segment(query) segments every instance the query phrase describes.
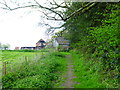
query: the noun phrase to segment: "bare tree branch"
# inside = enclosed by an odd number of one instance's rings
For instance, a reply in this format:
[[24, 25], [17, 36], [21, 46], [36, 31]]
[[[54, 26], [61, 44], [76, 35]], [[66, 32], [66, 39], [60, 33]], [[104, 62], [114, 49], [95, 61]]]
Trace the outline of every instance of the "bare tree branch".
[[51, 26], [50, 24], [39, 22], [39, 25], [46, 26], [48, 27], [46, 33], [46, 34], [51, 35], [49, 34], [53, 34], [53, 32], [57, 29], [63, 28], [61, 27], [63, 26], [55, 27]]
[[58, 15], [61, 19], [57, 19], [59, 20], [63, 20], [64, 22], [64, 19], [62, 15], [56, 11], [54, 11], [54, 10], [47, 7], [44, 7], [41, 5], [35, 0], [34, 0], [36, 3], [36, 5], [37, 3], [39, 7], [50, 11]]
[[61, 28], [61, 26], [59, 27], [52, 27], [51, 25], [44, 23], [39, 22], [39, 24], [46, 26], [47, 26], [51, 29], [57, 29]]
[[80, 8], [77, 10], [76, 10], [72, 13], [66, 17], [64, 16], [62, 12], [60, 12], [57, 10], [54, 9], [61, 8], [65, 8], [69, 9], [68, 6], [62, 6], [63, 3], [59, 4], [58, 4], [53, 0], [53, 3], [51, 2], [50, 1], [51, 5], [55, 5], [57, 7], [50, 7], [52, 8], [46, 7], [45, 7], [41, 5], [40, 4], [38, 1], [34, 0], [34, 2], [37, 4], [34, 4], [26, 6], [19, 6], [15, 8], [10, 8], [7, 4], [5, 0], [2, 0], [5, 2], [3, 3], [0, 2], [0, 4], [4, 5], [6, 7], [0, 7], [3, 9], [10, 10], [14, 10], [22, 8], [32, 7], [36, 7], [41, 8], [47, 10], [52, 13], [54, 13], [52, 14], [56, 16], [50, 16], [50, 13], [45, 13], [44, 11], [44, 14], [47, 18], [49, 20], [62, 21], [66, 21], [72, 17], [76, 15], [85, 13], [87, 11], [91, 8], [95, 6], [97, 4], [94, 2], [88, 3], [84, 6]]
[[[77, 10], [76, 10], [68, 16], [65, 18], [63, 17], [65, 16], [63, 16], [59, 13], [55, 11], [50, 8], [44, 7], [40, 5], [40, 7], [41, 7], [53, 12], [54, 13], [60, 16], [61, 18], [62, 19], [58, 19], [54, 17], [48, 16], [48, 15], [44, 13], [48, 18], [46, 19], [51, 20], [55, 20], [59, 21], [63, 20], [61, 21], [66, 21], [72, 17], [76, 15], [81, 14], [85, 12], [97, 4], [95, 3], [88, 3], [88, 4], [82, 7]], [[55, 5], [57, 5], [59, 4], [55, 4], [57, 3], [54, 1]], [[40, 4], [38, 2], [35, 3]], [[35, 1], [37, 0], [33, 0]]]
[[4, 7], [0, 7], [3, 9], [10, 10], [12, 10], [10, 11], [22, 8], [33, 7], [38, 7], [38, 5], [31, 5], [23, 6], [19, 6], [15, 8], [13, 8], [9, 7], [5, 0], [2, 0], [5, 2], [3, 3], [0, 2], [0, 4], [4, 5]]
[[7, 4], [5, 0], [2, 1], [5, 3], [1, 3], [0, 1], [0, 4], [4, 5], [6, 8], [2, 8], [1, 6], [2, 9], [6, 9], [11, 10], [11, 9]]
[[14, 8], [10, 8], [10, 10], [14, 10], [22, 8], [32, 7], [36, 7], [38, 5], [30, 5], [26, 6], [23, 6]]
[[85, 12], [89, 9], [96, 5], [96, 3], [88, 3], [88, 4], [81, 8], [80, 8], [74, 12], [64, 19], [64, 21], [65, 21], [76, 15], [81, 14]]
[[47, 18], [45, 19], [50, 20], [54, 20], [61, 21], [61, 19], [57, 19], [56, 17], [56, 13], [53, 17], [53, 14], [52, 16], [48, 15], [51, 13], [47, 13], [43, 11], [39, 11], [42, 12]]
[[57, 7], [53, 7], [50, 9], [54, 9], [63, 8], [68, 8], [71, 9], [69, 7], [64, 5], [64, 6], [61, 5], [65, 3], [63, 2], [60, 4], [58, 4], [53, 0], [54, 3], [52, 3], [50, 2], [51, 5], [55, 5]]

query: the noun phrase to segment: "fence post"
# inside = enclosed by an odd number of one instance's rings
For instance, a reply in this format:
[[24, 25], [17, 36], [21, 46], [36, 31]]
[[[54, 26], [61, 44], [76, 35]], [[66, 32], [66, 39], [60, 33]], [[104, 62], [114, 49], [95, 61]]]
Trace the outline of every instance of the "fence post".
[[2, 50], [0, 50], [0, 90], [2, 90], [2, 78], [3, 72], [3, 68], [2, 55]]
[[2, 81], [3, 69], [2, 71], [3, 67], [3, 64], [1, 60], [0, 61], [0, 90], [2, 89]]
[[6, 62], [3, 62], [3, 75], [6, 75]]
[[25, 60], [27, 64], [27, 56], [25, 56]]

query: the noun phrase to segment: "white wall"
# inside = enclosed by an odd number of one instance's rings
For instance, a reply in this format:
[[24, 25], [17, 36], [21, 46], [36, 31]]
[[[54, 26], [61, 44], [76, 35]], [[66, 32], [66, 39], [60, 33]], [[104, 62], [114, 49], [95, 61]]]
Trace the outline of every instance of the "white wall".
[[58, 43], [54, 38], [53, 43], [53, 47], [58, 47], [60, 45]]

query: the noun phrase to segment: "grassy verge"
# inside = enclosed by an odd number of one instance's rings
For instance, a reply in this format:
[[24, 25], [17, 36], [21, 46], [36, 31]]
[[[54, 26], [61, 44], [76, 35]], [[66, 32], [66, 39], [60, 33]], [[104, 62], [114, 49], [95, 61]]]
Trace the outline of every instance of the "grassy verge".
[[65, 69], [66, 65], [66, 61], [64, 57], [65, 55], [65, 53], [53, 52], [55, 53], [44, 54], [44, 56], [43, 56], [37, 60], [30, 60], [29, 62], [25, 62], [20, 65], [19, 66], [18, 68], [16, 64], [16, 70], [13, 72], [8, 73], [2, 77], [3, 88], [38, 88], [40, 89], [51, 88], [58, 84], [59, 82], [59, 80], [58, 80], [61, 75], [61, 74]]
[[98, 71], [100, 67], [99, 63], [95, 63], [91, 60], [90, 59], [86, 61], [84, 57], [81, 55], [75, 53], [77, 52], [71, 52], [71, 54], [73, 62], [74, 68], [74, 72], [76, 76], [76, 78], [74, 78], [74, 80], [77, 84], [74, 85], [75, 88], [105, 88], [105, 85], [102, 84], [100, 80], [101, 76], [98, 72]]
[[[72, 51], [71, 54], [73, 62], [74, 68], [74, 72], [76, 76], [76, 78], [74, 80], [77, 84], [74, 85], [75, 88], [120, 88], [120, 84], [119, 86], [120, 81], [119, 77], [115, 77], [114, 74], [114, 73], [118, 72], [118, 70], [110, 71], [105, 71], [103, 68], [103, 66], [99, 59], [95, 58], [94, 60], [94, 58], [90, 58], [89, 54], [87, 57], [87, 55], [79, 54], [75, 51]], [[120, 74], [118, 73], [119, 74], [115, 76], [117, 76]]]

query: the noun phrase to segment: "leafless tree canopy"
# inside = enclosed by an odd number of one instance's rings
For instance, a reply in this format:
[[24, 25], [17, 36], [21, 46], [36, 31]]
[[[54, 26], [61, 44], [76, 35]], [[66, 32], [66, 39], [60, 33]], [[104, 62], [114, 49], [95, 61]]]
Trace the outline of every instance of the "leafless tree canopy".
[[[5, 10], [11, 11], [19, 9], [28, 8], [33, 8], [38, 10], [43, 13], [46, 19], [49, 20], [58, 21], [62, 21], [64, 22], [68, 20], [72, 17], [79, 14], [79, 15], [85, 12], [96, 5], [98, 3], [92, 2], [86, 3], [81, 7], [77, 10], [75, 10], [70, 14], [67, 16], [64, 14], [64, 11], [68, 9], [71, 10], [72, 10], [71, 5], [71, 3], [69, 2], [64, 1], [66, 0], [59, 2], [58, 2], [54, 0], [47, 0], [47, 3], [45, 4], [40, 4], [42, 3], [38, 0], [33, 0], [33, 1], [31, 0], [31, 2], [28, 2], [24, 4], [25, 3], [21, 4], [21, 3], [14, 0], [3, 0], [1, 1], [0, 2], [0, 7], [1, 5], [0, 9], [1, 8]], [[61, 28], [61, 26], [59, 27], [55, 27], [45, 23], [40, 22], [39, 24], [47, 26], [48, 33], [54, 32], [55, 29], [57, 29]], [[13, 8], [11, 5], [8, 4], [11, 3], [15, 5]], [[14, 1], [15, 1], [16, 2], [12, 2]]]
[[32, 0], [34, 1], [28, 5], [21, 6], [20, 7], [19, 2], [16, 7], [13, 7], [13, 8], [8, 5], [7, 0], [2, 0], [4, 1], [0, 2], [0, 4], [3, 6], [1, 7], [0, 8], [7, 10], [11, 10], [9, 11], [16, 10], [22, 8], [29, 8], [27, 7], [35, 8], [39, 9], [37, 8], [43, 9], [45, 9], [41, 11], [43, 14], [44, 12], [44, 14], [48, 20], [63, 21], [65, 21], [78, 14], [81, 14], [85, 12], [89, 9], [95, 5], [97, 4], [93, 2], [89, 3], [87, 3], [82, 7], [77, 10], [76, 10], [68, 16], [65, 16], [63, 12], [64, 10], [69, 9], [73, 9], [69, 6], [71, 5], [65, 4], [68, 3], [64, 1], [62, 2], [57, 3], [55, 0], [49, 1], [46, 2], [50, 4], [49, 5], [48, 7], [40, 4], [40, 2], [36, 0]]

